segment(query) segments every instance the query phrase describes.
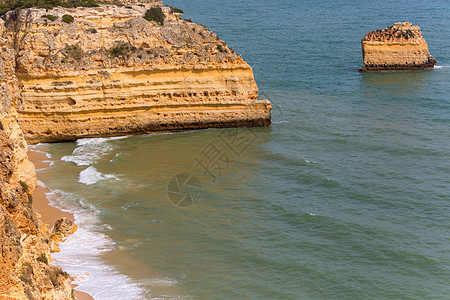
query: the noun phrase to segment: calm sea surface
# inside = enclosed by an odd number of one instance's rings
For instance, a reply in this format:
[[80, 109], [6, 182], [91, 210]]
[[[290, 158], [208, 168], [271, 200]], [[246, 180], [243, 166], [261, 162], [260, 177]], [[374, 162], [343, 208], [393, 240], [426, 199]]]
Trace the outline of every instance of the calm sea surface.
[[[80, 229], [62, 245], [62, 252], [55, 255], [56, 263], [76, 277], [81, 290], [89, 292], [97, 299], [141, 299], [162, 298], [203, 299], [450, 299], [450, 5], [448, 1], [352, 1], [172, 0], [169, 4], [185, 9], [185, 16], [214, 30], [253, 67], [261, 96], [273, 102], [273, 125], [268, 128], [242, 129], [219, 129], [107, 139], [84, 139], [76, 142], [38, 145], [33, 149], [47, 152], [53, 166], [38, 171], [39, 179], [54, 192], [48, 195], [55, 205], [74, 212]], [[362, 74], [356, 71], [362, 64], [360, 40], [368, 31], [383, 28], [399, 21], [408, 21], [420, 26], [438, 65], [436, 69], [416, 72]]]

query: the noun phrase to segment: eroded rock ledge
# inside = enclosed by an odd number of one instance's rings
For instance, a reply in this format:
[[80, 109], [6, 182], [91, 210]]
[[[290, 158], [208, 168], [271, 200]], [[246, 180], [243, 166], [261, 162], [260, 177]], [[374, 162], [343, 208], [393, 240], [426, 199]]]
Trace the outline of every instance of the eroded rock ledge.
[[413, 26], [411, 23], [405, 22], [403, 23], [397, 23], [384, 29], [370, 32], [361, 40], [364, 65], [359, 71], [361, 72], [374, 71], [395, 71], [418, 70], [432, 68], [436, 65], [436, 61], [433, 56], [429, 53], [427, 44], [421, 33], [419, 26]]
[[31, 195], [37, 184], [34, 166], [27, 158], [27, 145], [17, 120], [17, 113], [15, 107], [18, 101], [18, 81], [15, 75], [15, 52], [11, 41], [2, 37], [5, 30], [3, 20], [0, 19], [0, 299], [72, 299], [72, 291], [69, 275], [59, 268], [50, 265], [51, 259], [50, 254], [52, 246], [56, 247], [55, 235], [61, 233], [57, 232], [52, 233], [37, 217], [33, 211]]
[[[149, 7], [163, 5], [158, 2], [139, 6], [126, 6], [103, 5], [93, 8], [77, 8], [31, 9], [8, 13], [6, 17], [8, 39], [14, 40], [17, 54], [16, 72], [20, 86], [20, 102], [17, 108], [21, 127], [29, 143], [69, 140], [85, 137], [106, 136], [213, 127], [262, 126], [270, 125], [270, 101], [257, 99], [257, 88], [251, 67], [213, 32], [203, 26], [182, 19], [168, 7], [161, 7], [166, 17], [163, 25], [145, 20], [143, 16]], [[68, 13], [75, 18], [72, 23], [63, 22], [61, 17]], [[47, 18], [48, 14], [57, 18], [53, 21]]]
[[[84, 137], [118, 135], [163, 130], [176, 130], [192, 128], [238, 126], [265, 126], [270, 124], [270, 102], [257, 100], [257, 88], [251, 68], [213, 32], [202, 26], [180, 19], [180, 14], [167, 7], [162, 7], [167, 20], [162, 25], [142, 19], [148, 8], [155, 6], [161, 7], [163, 3], [147, 0], [145, 5], [127, 6], [100, 5], [94, 8], [25, 9], [7, 13], [5, 22], [0, 18], [0, 299], [75, 299], [68, 274], [51, 264], [50, 252], [58, 251], [57, 243], [77, 228], [66, 218], [57, 222], [51, 232], [38, 218], [32, 207], [32, 193], [38, 184], [34, 167], [27, 157], [27, 142], [58, 141]], [[65, 14], [75, 17], [73, 22], [62, 22]], [[137, 4], [143, 1], [125, 0], [126, 4]]]

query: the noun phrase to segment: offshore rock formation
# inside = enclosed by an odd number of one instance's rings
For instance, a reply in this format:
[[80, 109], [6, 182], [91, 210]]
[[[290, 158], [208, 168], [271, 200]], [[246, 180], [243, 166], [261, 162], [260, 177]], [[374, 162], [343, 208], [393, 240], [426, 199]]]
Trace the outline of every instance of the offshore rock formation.
[[358, 70], [362, 72], [371, 71], [385, 71], [420, 70], [434, 67], [436, 60], [430, 54], [428, 50], [428, 46], [423, 37], [419, 27], [407, 22], [402, 23], [397, 23], [384, 29], [370, 32], [361, 40], [364, 64], [363, 68]]
[[[145, 20], [143, 16], [149, 7], [163, 5], [159, 2], [138, 6], [123, 6], [103, 5], [93, 8], [78, 8], [30, 9], [8, 13], [6, 17], [8, 39], [15, 41], [17, 56], [16, 74], [20, 84], [20, 103], [17, 107], [21, 127], [29, 143], [70, 140], [84, 137], [107, 136], [162, 131], [214, 127], [259, 126], [270, 125], [270, 101], [257, 99], [257, 88], [251, 67], [213, 32], [202, 26], [180, 18], [180, 13], [174, 13], [170, 7], [161, 7], [166, 17], [163, 25]], [[72, 23], [62, 22], [63, 14], [70, 14], [75, 18]], [[52, 21], [44, 15], [57, 17]]]
[[49, 265], [51, 245], [55, 243], [52, 238], [52, 234], [45, 225], [40, 223], [33, 211], [31, 195], [37, 184], [36, 177], [33, 164], [27, 158], [27, 144], [18, 123], [15, 107], [18, 100], [18, 82], [14, 73], [15, 65], [14, 49], [9, 41], [1, 37], [5, 31], [4, 22], [0, 18], [0, 299], [72, 299], [72, 288], [67, 274], [57, 267]]

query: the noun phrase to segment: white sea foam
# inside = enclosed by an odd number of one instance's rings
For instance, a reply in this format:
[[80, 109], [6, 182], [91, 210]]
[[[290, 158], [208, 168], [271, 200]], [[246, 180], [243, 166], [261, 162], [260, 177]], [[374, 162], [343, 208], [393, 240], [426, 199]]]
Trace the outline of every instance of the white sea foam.
[[316, 164], [316, 161], [311, 161], [307, 159], [304, 159], [304, 160], [307, 164], [312, 163], [312, 164]]
[[145, 280], [139, 281], [143, 284], [150, 287], [154, 286], [158, 287], [165, 286], [174, 286], [178, 284], [178, 281], [174, 279], [166, 278], [154, 278], [152, 279]]
[[[54, 190], [46, 194], [51, 205], [74, 215], [78, 230], [59, 245], [61, 252], [52, 254], [55, 264], [67, 272], [75, 279], [73, 283], [78, 285], [76, 289], [90, 294], [96, 299], [116, 300], [131, 299], [145, 299], [149, 297], [143, 286], [171, 286], [177, 284], [176, 280], [165, 278], [159, 279], [155, 278], [150, 282], [142, 282], [134, 280], [125, 275], [120, 273], [113, 267], [104, 263], [101, 256], [106, 252], [120, 248], [105, 232], [113, 230], [109, 224], [100, 224], [97, 216], [102, 212], [99, 208], [73, 193], [69, 193], [59, 190]], [[79, 166], [90, 166], [79, 173], [79, 182], [88, 185], [107, 179], [118, 179], [114, 174], [104, 174], [98, 171], [93, 165], [98, 159], [107, 154], [113, 149], [107, 140], [125, 138], [119, 137], [117, 138], [106, 138], [82, 139], [77, 141], [77, 146], [72, 155], [66, 156], [62, 160], [75, 162]], [[134, 242], [136, 243], [127, 246], [136, 247], [148, 240]], [[48, 188], [43, 182], [39, 181], [39, 185]]]
[[129, 208], [140, 204], [139, 202], [129, 202], [122, 206], [121, 207], [122, 210], [128, 210]]
[[286, 120], [282, 120], [280, 121], [274, 121], [273, 124], [275, 125], [284, 124], [288, 124], [291, 122]]
[[45, 155], [48, 159], [50, 159], [52, 158], [51, 154], [46, 152], [42, 150], [39, 150], [46, 144], [40, 143], [33, 145], [28, 145], [28, 149], [33, 151], [34, 152], [41, 153]]
[[43, 181], [38, 180], [38, 185], [43, 187], [46, 188], [48, 187], [42, 182]]
[[52, 160], [45, 160], [41, 162], [48, 163], [49, 163], [49, 167], [53, 166], [54, 165], [54, 161]]
[[49, 165], [48, 167], [38, 168], [37, 167], [36, 171], [44, 170], [54, 165], [54, 160], [53, 162], [51, 154], [48, 153], [40, 149], [46, 144], [44, 144], [38, 143], [40, 144], [30, 145], [28, 147], [30, 151], [43, 154], [46, 156], [47, 160], [42, 160], [43, 163], [48, 163]]
[[73, 150], [72, 155], [67, 155], [62, 157], [61, 160], [68, 162], [73, 162], [79, 166], [88, 166], [93, 164], [99, 160], [102, 156], [106, 155], [113, 149], [111, 144], [107, 141], [122, 139], [127, 138], [127, 136], [121, 136], [123, 137], [100, 138], [86, 138], [77, 140], [77, 147]]
[[115, 175], [111, 174], [104, 174], [98, 171], [95, 167], [91, 166], [80, 172], [79, 177], [79, 182], [84, 184], [87, 185], [91, 185], [96, 183], [101, 180], [110, 179], [114, 179], [118, 180], [118, 179]]
[[[56, 190], [56, 193], [50, 192], [47, 196], [51, 204], [63, 210], [74, 214], [78, 230], [59, 245], [61, 252], [52, 254], [52, 258], [55, 259], [55, 264], [63, 269], [75, 278], [74, 283], [78, 285], [77, 290], [89, 293], [96, 299], [110, 299], [114, 300], [131, 299], [143, 299], [144, 290], [140, 285], [125, 275], [121, 274], [111, 266], [104, 264], [101, 260], [101, 254], [110, 251], [115, 247], [114, 241], [101, 231], [105, 227], [98, 224], [97, 214], [100, 210], [85, 205], [85, 201], [72, 194]], [[41, 185], [45, 186], [41, 181]]]
[[449, 68], [450, 66], [434, 66], [434, 69], [438, 69]]
[[48, 164], [48, 166], [40, 168], [36, 168], [36, 171], [39, 171], [44, 170], [54, 165], [54, 161], [52, 160], [43, 160], [40, 162]]

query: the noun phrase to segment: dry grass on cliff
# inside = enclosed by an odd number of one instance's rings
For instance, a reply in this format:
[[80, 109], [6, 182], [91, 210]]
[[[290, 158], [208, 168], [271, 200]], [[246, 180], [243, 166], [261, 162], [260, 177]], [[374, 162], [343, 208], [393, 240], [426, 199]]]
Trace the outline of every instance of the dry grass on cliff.
[[5, 14], [6, 12], [18, 9], [33, 8], [31, 7], [51, 9], [58, 6], [70, 8], [77, 7], [96, 7], [100, 3], [105, 1], [89, 0], [0, 0], [0, 16]]

